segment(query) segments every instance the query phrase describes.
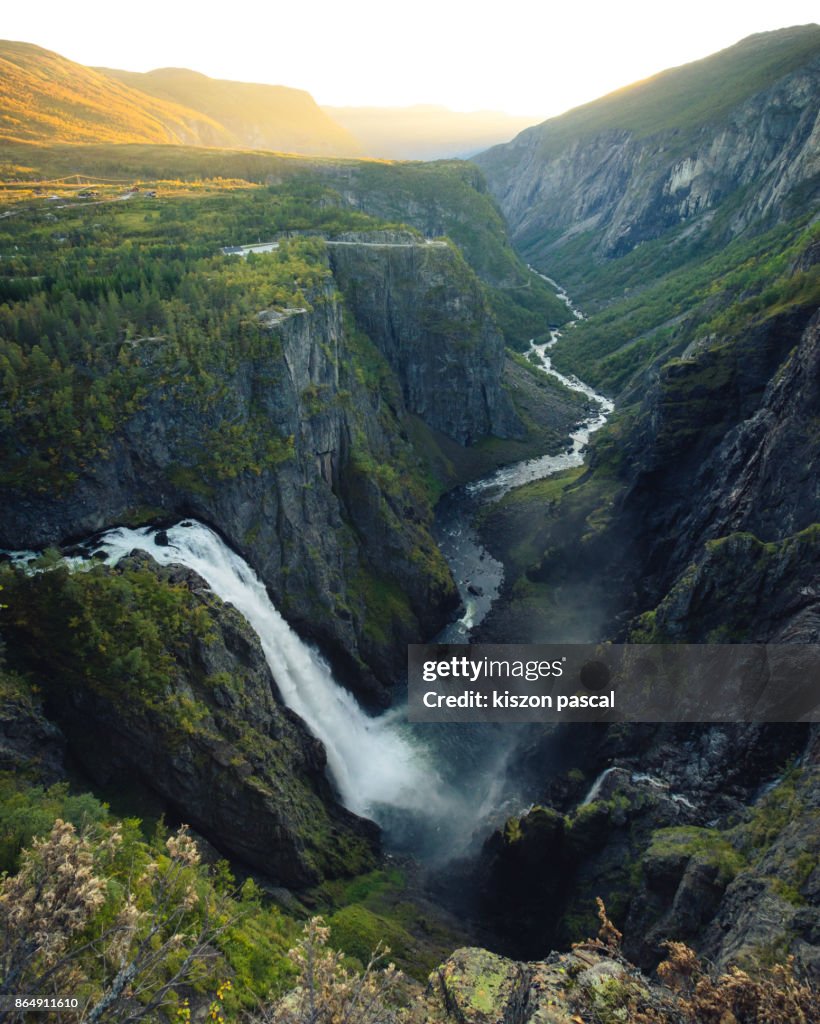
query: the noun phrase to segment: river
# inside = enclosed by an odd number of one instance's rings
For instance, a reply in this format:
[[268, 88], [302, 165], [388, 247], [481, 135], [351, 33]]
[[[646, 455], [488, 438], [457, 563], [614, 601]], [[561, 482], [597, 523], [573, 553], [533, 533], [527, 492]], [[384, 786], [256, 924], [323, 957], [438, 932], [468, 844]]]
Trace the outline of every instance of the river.
[[[526, 355], [546, 373], [555, 378], [571, 390], [584, 395], [595, 408], [571, 433], [567, 450], [556, 455], [546, 455], [505, 466], [444, 496], [437, 507], [435, 530], [436, 540], [450, 567], [459, 590], [464, 610], [460, 618], [446, 627], [437, 639], [445, 643], [468, 643], [474, 628], [486, 617], [500, 592], [504, 576], [503, 567], [480, 542], [473, 522], [484, 503], [497, 501], [511, 490], [562, 471], [582, 465], [591, 435], [605, 424], [614, 407], [612, 401], [575, 377], [562, 374], [553, 367], [549, 352], [564, 332], [553, 328], [547, 341], [540, 344], [531, 339]], [[576, 319], [583, 319], [583, 315], [572, 303], [566, 292], [553, 279], [538, 274], [553, 287]], [[572, 330], [574, 320], [567, 329]]]

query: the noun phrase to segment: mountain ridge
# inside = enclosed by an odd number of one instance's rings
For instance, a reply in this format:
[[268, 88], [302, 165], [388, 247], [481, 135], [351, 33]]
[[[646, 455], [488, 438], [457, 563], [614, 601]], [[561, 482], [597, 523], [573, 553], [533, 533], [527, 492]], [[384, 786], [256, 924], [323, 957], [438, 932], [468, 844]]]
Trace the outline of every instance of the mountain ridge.
[[[283, 86], [258, 86], [248, 83], [222, 82], [186, 69], [165, 69], [145, 74], [87, 67], [32, 43], [0, 40], [0, 140], [5, 142], [46, 143], [128, 143], [179, 144], [201, 147], [302, 151], [307, 155], [354, 155], [359, 151], [355, 140], [323, 113], [308, 93]], [[236, 116], [236, 110], [250, 110], [251, 117]], [[192, 82], [205, 94], [196, 100]]]
[[361, 148], [352, 134], [326, 114], [307, 91], [286, 86], [218, 79], [185, 68], [167, 67], [143, 73], [107, 68], [95, 69], [110, 78], [157, 99], [173, 102], [201, 112], [222, 126], [228, 137], [229, 145], [246, 148], [346, 156], [359, 155]]

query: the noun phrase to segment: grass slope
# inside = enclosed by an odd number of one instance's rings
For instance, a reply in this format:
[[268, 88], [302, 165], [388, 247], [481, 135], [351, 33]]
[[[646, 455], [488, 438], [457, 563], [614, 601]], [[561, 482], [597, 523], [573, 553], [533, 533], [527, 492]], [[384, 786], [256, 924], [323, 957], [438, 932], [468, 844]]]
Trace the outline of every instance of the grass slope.
[[360, 149], [353, 136], [324, 113], [307, 92], [284, 87], [215, 80], [190, 70], [169, 68], [144, 74], [86, 67], [45, 49], [25, 42], [0, 41], [0, 143], [120, 143], [178, 144], [235, 149], [248, 148], [322, 154], [353, 155]]
[[177, 104], [142, 94], [91, 69], [70, 61], [55, 53], [27, 43], [2, 41], [0, 45], [0, 140], [23, 142], [118, 143], [194, 143], [205, 141], [217, 145], [228, 145], [229, 138], [224, 129], [206, 116], [184, 109]]

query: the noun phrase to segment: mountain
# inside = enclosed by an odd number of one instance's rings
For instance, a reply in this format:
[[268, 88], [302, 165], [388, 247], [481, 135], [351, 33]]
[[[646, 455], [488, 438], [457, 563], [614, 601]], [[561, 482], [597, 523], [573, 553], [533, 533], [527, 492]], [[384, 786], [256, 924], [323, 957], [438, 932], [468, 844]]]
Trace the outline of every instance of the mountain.
[[[816, 644], [820, 634], [817, 410], [820, 357], [820, 27], [804, 26], [754, 36], [702, 61], [668, 71], [538, 126], [476, 158], [511, 226], [519, 252], [564, 285], [585, 314], [551, 349], [552, 362], [614, 398], [615, 413], [593, 440], [587, 467], [507, 494], [481, 521], [482, 536], [505, 570], [505, 590], [481, 628], [481, 639], [527, 642], [557, 639], [572, 626], [632, 644]], [[578, 941], [594, 893], [601, 896], [623, 925], [625, 953], [646, 969], [655, 969], [670, 935], [691, 943], [722, 971], [739, 962], [756, 970], [770, 948], [793, 954], [807, 977], [818, 978], [818, 897], [799, 860], [802, 849], [816, 850], [817, 726], [748, 723], [720, 726], [627, 728], [627, 733], [547, 730], [516, 767], [517, 778], [529, 771], [547, 806], [509, 823], [486, 843], [475, 881], [486, 914], [514, 956]], [[583, 788], [571, 790], [578, 772], [587, 776]], [[541, 864], [556, 868], [545, 884]]]
[[504, 142], [534, 123], [535, 118], [511, 115], [495, 111], [457, 112], [438, 105], [416, 105], [408, 107], [342, 107], [326, 106], [322, 108], [332, 119], [353, 134], [360, 142], [364, 153], [372, 157], [406, 160], [424, 160], [469, 156], [498, 143]]
[[157, 100], [185, 106], [218, 123], [225, 132], [230, 147], [345, 156], [358, 154], [362, 149], [351, 133], [326, 114], [307, 92], [282, 86], [220, 80], [187, 69], [167, 68], [141, 73], [99, 68], [100, 73]]
[[241, 149], [252, 148], [343, 155], [357, 152], [356, 140], [324, 114], [306, 92], [282, 87], [217, 81], [191, 71], [171, 69], [143, 74], [89, 68], [29, 43], [2, 41], [0, 45], [0, 139], [8, 143], [149, 143]]
[[28, 142], [136, 142], [228, 145], [228, 136], [220, 126], [205, 116], [170, 102], [157, 100], [114, 81], [94, 70], [68, 60], [57, 54], [28, 43], [1, 41], [0, 50], [0, 139]]
[[562, 262], [555, 254], [571, 249], [600, 257], [618, 256], [682, 223], [695, 233], [709, 228], [718, 208], [728, 211], [721, 229], [724, 237], [733, 237], [751, 221], [765, 216], [771, 222], [816, 200], [818, 193], [818, 147], [817, 98], [820, 91], [820, 26], [810, 25], [751, 36], [730, 48], [702, 60], [670, 70], [526, 130], [511, 142], [475, 157], [511, 226], [514, 239], [529, 258], [549, 257], [557, 272]]

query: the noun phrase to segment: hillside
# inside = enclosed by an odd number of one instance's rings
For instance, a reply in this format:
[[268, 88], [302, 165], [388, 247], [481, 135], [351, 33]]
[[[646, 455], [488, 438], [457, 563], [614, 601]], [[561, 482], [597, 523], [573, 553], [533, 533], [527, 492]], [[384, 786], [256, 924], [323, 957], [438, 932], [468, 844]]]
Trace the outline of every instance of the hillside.
[[[690, 235], [711, 230], [717, 247], [764, 214], [770, 222], [807, 206], [817, 194], [817, 98], [820, 93], [820, 26], [808, 25], [752, 36], [719, 53], [636, 84], [523, 132], [508, 145], [496, 147], [476, 158], [509, 221], [515, 240], [529, 258], [548, 258], [556, 274], [563, 271], [565, 259], [577, 266], [589, 257], [619, 257], [682, 223], [691, 228]], [[716, 210], [736, 206], [727, 217], [712, 224]]]
[[28, 43], [1, 41], [0, 46], [0, 140], [29, 142], [166, 143], [229, 145], [229, 136], [221, 126], [206, 116], [168, 101], [150, 97], [57, 54]]
[[0, 140], [9, 143], [181, 144], [188, 146], [245, 149], [250, 148], [314, 154], [351, 155], [359, 150], [351, 135], [328, 118], [305, 91], [282, 87], [218, 81], [184, 69], [166, 69], [145, 74], [89, 68], [32, 44], [3, 40], [0, 44]]
[[324, 112], [307, 92], [282, 86], [220, 80], [187, 69], [167, 68], [142, 73], [100, 68], [102, 74], [160, 101], [183, 105], [218, 123], [226, 134], [227, 145], [234, 147], [344, 156], [360, 153], [360, 147], [353, 135]]

